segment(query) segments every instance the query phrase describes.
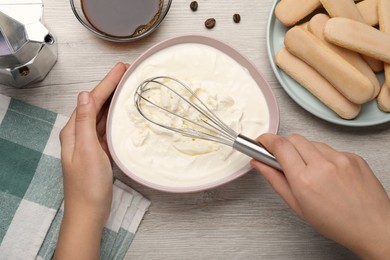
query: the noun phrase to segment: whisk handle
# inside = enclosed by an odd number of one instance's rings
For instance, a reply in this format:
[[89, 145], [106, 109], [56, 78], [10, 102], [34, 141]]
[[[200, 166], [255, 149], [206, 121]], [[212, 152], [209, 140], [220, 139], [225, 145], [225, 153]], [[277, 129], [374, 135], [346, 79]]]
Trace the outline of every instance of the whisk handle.
[[265, 149], [262, 145], [247, 137], [239, 134], [235, 140], [233, 147], [236, 150], [251, 157], [272, 167], [280, 171], [282, 171], [281, 167], [272, 154]]

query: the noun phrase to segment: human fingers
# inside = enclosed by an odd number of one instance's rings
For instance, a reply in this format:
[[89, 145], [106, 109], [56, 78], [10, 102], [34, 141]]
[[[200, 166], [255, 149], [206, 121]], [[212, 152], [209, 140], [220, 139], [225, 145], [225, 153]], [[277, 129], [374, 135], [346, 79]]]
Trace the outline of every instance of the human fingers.
[[[105, 134], [106, 128], [107, 115], [108, 113], [111, 101], [112, 96], [111, 94], [102, 106], [101, 107], [99, 112], [98, 110], [97, 123], [97, 132], [99, 136], [101, 136]], [[130, 64], [126, 64], [128, 63], [124, 64], [127, 70], [130, 66]]]
[[324, 156], [317, 148], [313, 143], [304, 137], [298, 134], [292, 134], [287, 137], [287, 138], [294, 146], [297, 151], [300, 155], [303, 160], [306, 164], [307, 165], [311, 164], [316, 165], [322, 161], [324, 160]]
[[338, 151], [332, 147], [324, 143], [312, 141], [313, 145], [326, 157], [331, 161], [332, 161], [338, 157], [340, 156], [341, 152]]
[[91, 92], [95, 100], [96, 106], [96, 110], [99, 111], [110, 97], [116, 88], [126, 70], [126, 65], [122, 63], [117, 63], [111, 70], [104, 78]]
[[69, 120], [62, 130], [61, 130], [59, 135], [61, 147], [61, 157], [64, 163], [65, 163], [70, 159], [71, 159], [74, 149], [75, 143], [75, 132], [74, 117], [72, 121], [72, 119]]
[[113, 95], [111, 95], [101, 107], [99, 111], [97, 111], [98, 113], [97, 117], [97, 121], [100, 121], [101, 118], [106, 115], [109, 109]]
[[68, 121], [65, 125], [61, 130], [59, 136], [61, 147], [61, 157], [64, 163], [70, 159], [71, 159], [74, 149], [76, 136], [75, 138], [75, 120], [76, 110], [74, 110]]
[[95, 149], [98, 141], [96, 130], [96, 116], [95, 103], [94, 99], [90, 93], [86, 92], [81, 92], [78, 97], [78, 103], [76, 108], [75, 121], [75, 149], [82, 151], [90, 151], [91, 149]]
[[367, 161], [357, 154], [348, 152], [345, 152], [339, 151], [335, 149], [327, 144], [319, 142], [312, 142], [321, 153], [328, 158], [328, 160], [337, 162], [338, 160], [337, 159], [341, 157], [346, 157], [350, 159], [351, 160], [355, 161], [355, 163], [359, 165], [359, 168], [369, 168]]
[[260, 172], [260, 173], [267, 181], [275, 191], [275, 192], [279, 194], [282, 199], [286, 202], [288, 206], [292, 209], [301, 217], [303, 217], [301, 209], [287, 181], [285, 176], [279, 171], [267, 165], [256, 160], [251, 160], [251, 164], [254, 168]]
[[343, 176], [347, 178], [347, 173], [351, 173], [353, 175], [363, 174], [367, 173], [371, 173], [371, 171], [366, 171], [362, 169], [369, 169], [369, 166], [365, 160], [356, 154], [347, 152], [342, 152], [338, 151], [326, 144], [318, 142], [312, 142], [317, 148], [324, 156], [328, 162], [333, 164], [339, 169], [343, 172]]
[[111, 160], [111, 155], [110, 155], [107, 143], [106, 127], [107, 121], [107, 112], [105, 112], [99, 120], [96, 125], [96, 129], [98, 136], [99, 141], [102, 148], [109, 157]]
[[281, 166], [286, 177], [287, 177], [288, 181], [295, 176], [305, 168], [306, 164], [302, 159], [300, 155], [292, 143], [288, 139], [281, 136], [269, 133], [266, 133], [257, 138], [257, 141], [265, 147], [269, 152], [273, 154]]
[[102, 115], [98, 118], [96, 126], [96, 130], [98, 134], [99, 137], [104, 135], [106, 132], [107, 116], [108, 118], [107, 111], [109, 109], [105, 109], [102, 111]]

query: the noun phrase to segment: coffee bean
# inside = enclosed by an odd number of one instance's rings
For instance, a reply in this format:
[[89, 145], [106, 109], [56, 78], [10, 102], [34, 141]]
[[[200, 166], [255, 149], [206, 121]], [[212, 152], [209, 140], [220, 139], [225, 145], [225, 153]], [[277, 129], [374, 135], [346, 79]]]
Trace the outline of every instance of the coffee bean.
[[235, 23], [239, 23], [241, 19], [240, 15], [238, 14], [234, 14], [233, 16], [233, 20]]
[[197, 1], [193, 1], [190, 3], [190, 7], [192, 11], [196, 11], [198, 7], [198, 2]]
[[211, 29], [215, 26], [216, 22], [217, 21], [213, 18], [210, 18], [206, 20], [204, 24], [206, 25], [204, 26], [208, 29]]

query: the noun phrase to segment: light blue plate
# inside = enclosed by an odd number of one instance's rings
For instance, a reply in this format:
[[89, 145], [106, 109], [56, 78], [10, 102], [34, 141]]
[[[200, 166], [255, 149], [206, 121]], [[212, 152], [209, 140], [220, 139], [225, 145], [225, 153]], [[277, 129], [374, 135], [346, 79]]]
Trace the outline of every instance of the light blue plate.
[[[280, 84], [292, 99], [303, 108], [314, 115], [324, 120], [340, 125], [359, 127], [371, 126], [380, 124], [390, 122], [390, 113], [384, 113], [379, 109], [375, 100], [363, 105], [360, 114], [354, 120], [346, 120], [341, 118], [335, 113], [327, 107], [320, 101], [303, 87], [276, 66], [274, 58], [277, 52], [284, 47], [284, 35], [288, 29], [275, 18], [274, 11], [275, 7], [279, 0], [274, 2], [268, 21], [267, 34], [267, 48], [268, 54], [272, 68]], [[383, 72], [377, 75], [380, 82], [383, 83]]]

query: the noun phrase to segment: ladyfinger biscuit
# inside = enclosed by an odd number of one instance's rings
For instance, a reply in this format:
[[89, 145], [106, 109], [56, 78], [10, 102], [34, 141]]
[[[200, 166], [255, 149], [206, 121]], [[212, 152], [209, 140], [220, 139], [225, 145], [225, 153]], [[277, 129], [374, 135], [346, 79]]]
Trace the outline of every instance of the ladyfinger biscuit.
[[379, 109], [380, 109], [384, 112], [390, 112], [390, 89], [385, 83], [382, 87], [380, 92], [377, 98], [377, 102]]
[[325, 40], [324, 29], [326, 22], [330, 19], [328, 15], [320, 13], [312, 17], [309, 22], [308, 30], [324, 43], [327, 46], [343, 58], [357, 69], [371, 81], [374, 87], [374, 93], [372, 99], [374, 99], [378, 94], [380, 90], [380, 85], [378, 79], [373, 71], [367, 63], [362, 57], [359, 53], [349, 50], [333, 44]]
[[288, 27], [292, 26], [313, 12], [313, 11], [321, 6], [320, 0], [281, 0], [276, 6], [275, 11], [275, 15], [279, 21]]
[[[358, 21], [364, 23], [366, 23], [363, 17], [355, 4], [354, 0], [321, 0], [322, 4], [328, 13], [332, 17], [343, 17]], [[383, 63], [371, 57], [362, 56], [365, 60], [372, 69], [373, 71], [378, 72], [383, 70]]]
[[347, 119], [353, 119], [360, 113], [360, 105], [357, 105], [349, 101], [315, 70], [307, 64], [287, 51], [287, 49], [283, 48], [276, 54], [276, 63], [280, 68], [322, 102], [342, 118]]
[[390, 35], [380, 31], [366, 24], [346, 18], [340, 17], [332, 18], [326, 23], [324, 32], [326, 40], [340, 46], [380, 60], [387, 63], [390, 63]]
[[356, 5], [362, 16], [368, 25], [374, 26], [378, 24], [378, 20], [377, 3], [378, 0], [364, 0], [360, 2], [356, 4]]
[[374, 87], [369, 79], [349, 63], [333, 51], [312, 34], [310, 32], [299, 27], [297, 25], [286, 32], [284, 43], [288, 51], [308, 64], [316, 70], [350, 101], [357, 104], [362, 104], [368, 101], [372, 98], [374, 91]]
[[390, 33], [390, 0], [378, 0], [378, 16], [379, 26], [381, 31], [386, 33]]
[[355, 0], [320, 0], [323, 6], [328, 13], [330, 17], [344, 17], [359, 21], [364, 21], [364, 19], [357, 7], [354, 1]]
[[[385, 33], [390, 34], [390, 0], [378, 0], [378, 13], [379, 25], [380, 31], [384, 32]], [[385, 80], [387, 87], [390, 87], [390, 64], [386, 62], [384, 69], [385, 76]]]
[[379, 72], [383, 71], [384, 67], [384, 65], [382, 61], [378, 59], [369, 56], [363, 55], [362, 56], [363, 58], [368, 64], [374, 72]]

